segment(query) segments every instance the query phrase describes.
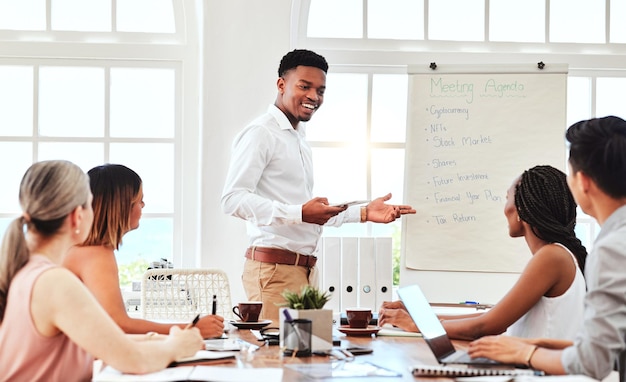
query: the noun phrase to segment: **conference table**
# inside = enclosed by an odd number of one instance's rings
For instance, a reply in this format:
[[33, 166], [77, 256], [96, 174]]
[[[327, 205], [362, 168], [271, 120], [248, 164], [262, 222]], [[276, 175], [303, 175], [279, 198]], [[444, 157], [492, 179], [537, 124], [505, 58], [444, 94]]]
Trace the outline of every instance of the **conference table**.
[[[323, 381], [341, 381], [345, 382], [360, 381], [382, 382], [407, 381], [449, 381], [454, 379], [449, 378], [427, 377], [421, 378], [413, 377], [410, 367], [417, 364], [438, 365], [437, 361], [423, 339], [419, 337], [372, 336], [348, 336], [337, 332], [335, 338], [341, 340], [341, 347], [357, 346], [373, 349], [372, 353], [355, 356], [354, 360], [341, 362], [367, 362], [398, 373], [400, 377], [347, 377], [327, 378]], [[242, 340], [259, 346], [249, 362], [242, 362], [240, 356], [237, 361], [232, 363], [232, 367], [277, 368], [283, 368], [283, 376], [282, 381], [287, 382], [306, 380], [306, 376], [288, 366], [289, 365], [300, 365], [337, 362], [329, 356], [293, 357], [281, 355], [279, 346], [273, 345], [267, 345], [260, 341], [248, 329], [232, 329], [228, 335], [232, 338], [238, 338]], [[467, 341], [453, 341], [455, 347], [463, 349], [467, 346]]]

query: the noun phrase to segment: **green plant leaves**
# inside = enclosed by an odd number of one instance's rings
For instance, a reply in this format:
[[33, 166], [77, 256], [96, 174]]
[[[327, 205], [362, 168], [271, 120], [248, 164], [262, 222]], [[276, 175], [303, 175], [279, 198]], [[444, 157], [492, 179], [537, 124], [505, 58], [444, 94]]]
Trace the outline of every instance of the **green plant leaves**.
[[305, 309], [322, 309], [325, 304], [330, 300], [331, 296], [325, 292], [322, 291], [309, 285], [305, 285], [299, 293], [288, 290], [285, 290], [282, 294], [286, 302], [281, 306], [283, 306], [298, 310]]

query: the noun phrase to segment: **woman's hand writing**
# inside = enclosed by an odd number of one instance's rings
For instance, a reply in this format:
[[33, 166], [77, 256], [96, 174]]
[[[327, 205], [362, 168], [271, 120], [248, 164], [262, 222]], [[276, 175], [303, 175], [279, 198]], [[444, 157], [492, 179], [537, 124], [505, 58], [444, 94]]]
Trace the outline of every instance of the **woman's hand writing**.
[[194, 327], [187, 329], [182, 329], [175, 325], [170, 328], [169, 335], [165, 341], [170, 343], [170, 347], [174, 353], [174, 359], [176, 360], [195, 355], [198, 350], [204, 349], [205, 345], [202, 337], [198, 328]]
[[206, 315], [201, 317], [196, 326], [200, 331], [203, 338], [217, 338], [222, 336], [224, 329], [224, 321], [223, 317], [216, 315]]

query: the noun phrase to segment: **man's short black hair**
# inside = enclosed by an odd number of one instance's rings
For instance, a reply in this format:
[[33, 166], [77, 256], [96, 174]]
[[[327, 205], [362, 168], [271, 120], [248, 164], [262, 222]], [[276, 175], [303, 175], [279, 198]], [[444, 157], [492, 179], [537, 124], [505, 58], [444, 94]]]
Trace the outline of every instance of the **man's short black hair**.
[[605, 193], [614, 198], [621, 198], [626, 197], [626, 121], [616, 116], [608, 116], [578, 122], [569, 127], [566, 133], [566, 138], [570, 145], [569, 162], [574, 172], [581, 171], [594, 180]]
[[294, 69], [298, 66], [308, 66], [317, 68], [327, 73], [328, 69], [328, 65], [324, 57], [312, 51], [303, 49], [296, 49], [290, 52], [289, 52], [281, 59], [278, 71], [278, 76], [281, 77], [288, 71]]

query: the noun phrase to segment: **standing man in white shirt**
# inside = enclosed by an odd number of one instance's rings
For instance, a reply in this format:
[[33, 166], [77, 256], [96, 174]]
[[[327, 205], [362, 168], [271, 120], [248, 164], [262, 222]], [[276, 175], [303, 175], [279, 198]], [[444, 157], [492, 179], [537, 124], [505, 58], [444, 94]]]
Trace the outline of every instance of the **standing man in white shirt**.
[[304, 284], [317, 285], [316, 257], [315, 253], [324, 225], [337, 226], [347, 222], [393, 222], [402, 215], [416, 212], [411, 206], [384, 204], [391, 198], [391, 194], [375, 199], [366, 206], [330, 206], [326, 197], [313, 197], [313, 168], [312, 151], [306, 139], [305, 123], [323, 103], [328, 65], [325, 58], [309, 50], [293, 50], [283, 57], [278, 68], [277, 96], [274, 104], [269, 106], [268, 111], [247, 126], [234, 140], [231, 162], [221, 200], [224, 213], [246, 220], [249, 241], [242, 279], [248, 299], [263, 302], [262, 318], [277, 320], [279, 304], [284, 303], [283, 290], [299, 291]]

